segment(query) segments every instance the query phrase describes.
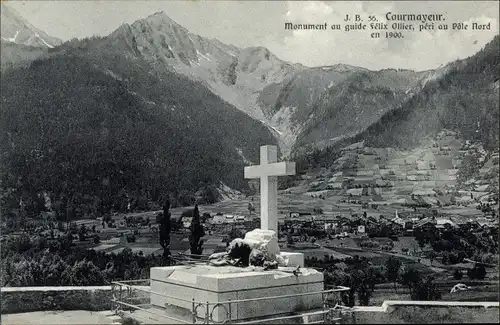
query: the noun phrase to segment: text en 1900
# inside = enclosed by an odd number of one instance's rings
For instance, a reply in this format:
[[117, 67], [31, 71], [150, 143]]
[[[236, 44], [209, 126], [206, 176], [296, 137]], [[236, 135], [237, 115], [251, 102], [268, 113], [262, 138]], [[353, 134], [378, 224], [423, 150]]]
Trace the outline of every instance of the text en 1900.
[[371, 38], [381, 38], [381, 37], [397, 39], [403, 39], [404, 37], [402, 32], [384, 32], [382, 33], [378, 32], [375, 32], [371, 33]]

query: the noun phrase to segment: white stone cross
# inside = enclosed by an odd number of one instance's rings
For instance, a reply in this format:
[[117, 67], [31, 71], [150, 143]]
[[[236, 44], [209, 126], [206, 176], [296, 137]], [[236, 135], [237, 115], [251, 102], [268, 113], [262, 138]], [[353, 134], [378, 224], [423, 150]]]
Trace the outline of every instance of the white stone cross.
[[272, 230], [278, 233], [277, 199], [278, 186], [277, 181], [277, 176], [295, 175], [295, 162], [277, 162], [277, 146], [272, 145], [260, 146], [260, 165], [248, 166], [244, 168], [244, 175], [246, 179], [260, 178], [260, 207], [261, 229], [268, 230]]

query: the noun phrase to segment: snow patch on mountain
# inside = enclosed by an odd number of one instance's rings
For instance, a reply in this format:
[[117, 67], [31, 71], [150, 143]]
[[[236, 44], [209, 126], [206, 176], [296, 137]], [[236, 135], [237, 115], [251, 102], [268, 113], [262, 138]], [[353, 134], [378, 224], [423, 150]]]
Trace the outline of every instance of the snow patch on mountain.
[[35, 27], [25, 19], [15, 10], [8, 5], [2, 2], [0, 11], [1, 17], [0, 22], [1, 24], [0, 29], [1, 39], [4, 41], [17, 44], [35, 47], [47, 48], [51, 48], [62, 43], [62, 41], [54, 37], [48, 35]]
[[19, 30], [15, 33], [14, 37], [8, 38], [6, 38], [2, 37], [2, 40], [14, 43], [16, 43], [16, 39], [19, 34], [20, 31]]
[[[198, 56], [199, 56], [204, 59], [208, 61], [211, 61], [211, 59], [207, 56], [203, 54], [197, 50], [196, 52]], [[210, 55], [208, 52], [207, 55]]]
[[41, 40], [43, 44], [49, 48], [53, 48], [54, 46], [51, 45], [41, 37], [40, 36], [37, 32], [34, 33], [35, 37], [36, 37], [40, 40]]

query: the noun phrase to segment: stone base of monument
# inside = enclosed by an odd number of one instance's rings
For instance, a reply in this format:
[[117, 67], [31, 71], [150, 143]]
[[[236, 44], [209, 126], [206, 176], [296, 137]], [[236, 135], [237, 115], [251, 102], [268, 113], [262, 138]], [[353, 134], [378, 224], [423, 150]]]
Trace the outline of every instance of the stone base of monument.
[[[192, 311], [194, 305], [197, 317], [206, 318], [207, 310], [211, 322], [222, 322], [228, 319], [229, 313], [232, 320], [243, 320], [270, 317], [282, 314], [298, 313], [322, 308], [323, 302], [321, 293], [300, 296], [299, 294], [313, 293], [324, 291], [323, 274], [313, 269], [300, 269], [300, 273], [296, 275], [292, 273], [294, 267], [281, 267], [275, 270], [262, 271], [252, 267], [245, 268], [229, 266], [220, 267], [198, 264], [167, 267], [151, 267], [151, 303], [152, 307], [169, 309], [180, 308], [186, 311]], [[266, 298], [247, 301], [237, 301], [255, 298]], [[271, 298], [286, 295], [290, 297]], [[166, 296], [154, 294], [159, 293]]]
[[280, 252], [279, 255], [286, 263], [286, 266], [294, 267], [298, 266], [302, 268], [304, 267], [304, 255], [303, 253], [289, 252]]

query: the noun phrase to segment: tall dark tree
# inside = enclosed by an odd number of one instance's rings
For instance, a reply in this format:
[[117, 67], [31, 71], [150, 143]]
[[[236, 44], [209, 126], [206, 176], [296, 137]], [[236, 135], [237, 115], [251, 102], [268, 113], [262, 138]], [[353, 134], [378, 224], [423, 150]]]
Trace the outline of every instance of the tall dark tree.
[[199, 211], [197, 203], [193, 211], [193, 215], [191, 223], [190, 244], [190, 248], [191, 254], [196, 255], [201, 255], [203, 250], [203, 244], [202, 237], [205, 235], [203, 227], [200, 220], [200, 216]]
[[428, 256], [430, 260], [430, 264], [432, 265], [432, 262], [436, 259], [437, 255], [435, 251], [430, 251], [428, 255]]
[[460, 270], [456, 269], [453, 274], [454, 279], [459, 280], [461, 280], [463, 278], [463, 274]]
[[394, 283], [394, 287], [395, 291], [397, 291], [396, 282], [399, 276], [402, 264], [400, 260], [395, 258], [391, 256], [386, 262], [387, 275], [387, 279], [392, 282]]
[[408, 287], [410, 291], [410, 295], [412, 300], [437, 300], [441, 299], [441, 294], [438, 289], [433, 277], [424, 278], [418, 270], [412, 267], [411, 267], [404, 270], [401, 274], [400, 280], [402, 284]]
[[485, 268], [484, 265], [478, 265], [476, 264], [473, 269], [469, 269], [467, 273], [468, 277], [472, 280], [475, 279], [482, 280], [485, 278], [486, 274], [487, 273]]
[[81, 241], [85, 241], [87, 232], [87, 229], [85, 225], [83, 223], [80, 228], [78, 233], [79, 237], [80, 242]]
[[409, 267], [405, 268], [401, 273], [399, 278], [401, 284], [409, 288], [410, 292], [411, 294], [416, 286], [416, 284], [422, 281], [422, 276], [420, 272], [414, 267]]
[[437, 285], [433, 282], [434, 278], [431, 276], [425, 279], [421, 279], [421, 280], [414, 283], [413, 288], [410, 295], [412, 300], [430, 301], [435, 300], [440, 300], [442, 296], [438, 289]]
[[170, 247], [170, 242], [171, 222], [170, 224], [171, 216], [171, 212], [169, 211], [170, 207], [170, 203], [167, 199], [163, 207], [163, 212], [161, 217], [159, 221], [160, 222], [159, 226], [159, 230], [160, 244], [164, 251], [163, 256], [166, 260], [170, 256], [169, 245]]

